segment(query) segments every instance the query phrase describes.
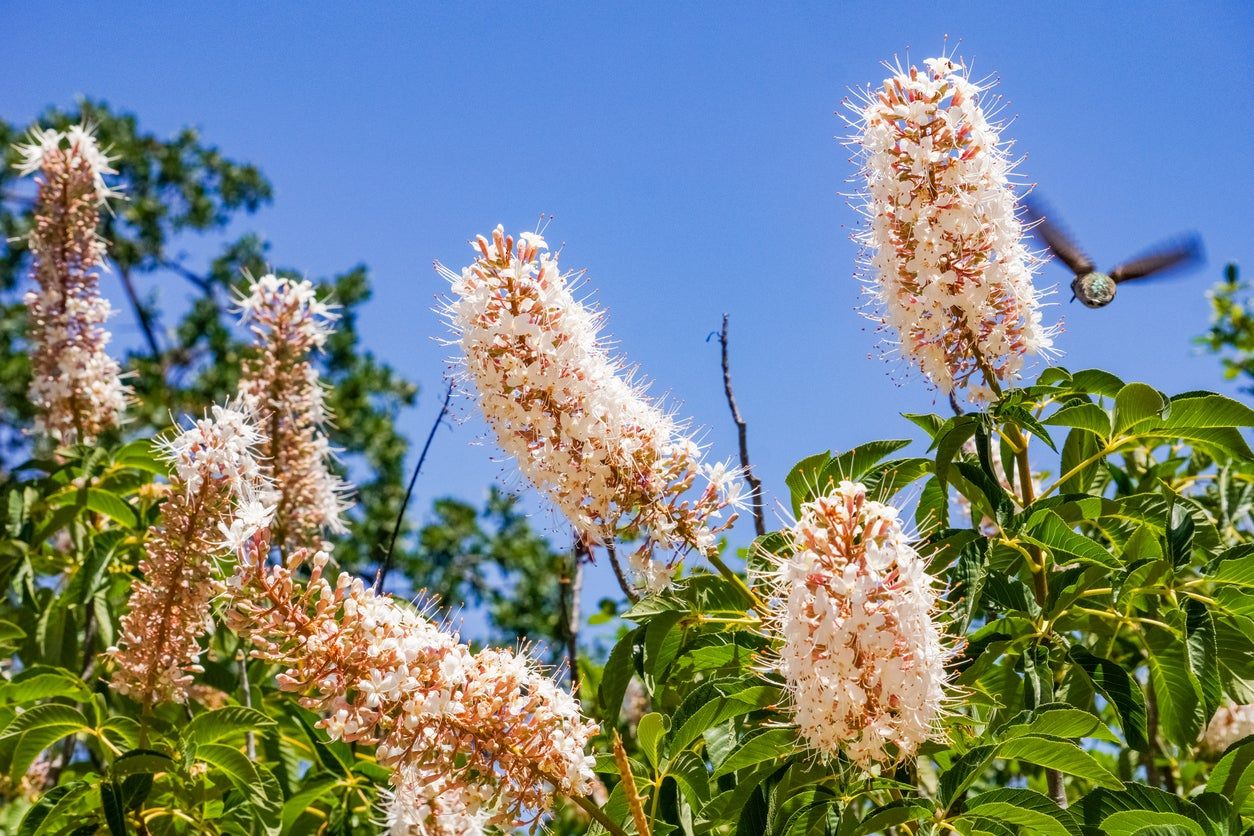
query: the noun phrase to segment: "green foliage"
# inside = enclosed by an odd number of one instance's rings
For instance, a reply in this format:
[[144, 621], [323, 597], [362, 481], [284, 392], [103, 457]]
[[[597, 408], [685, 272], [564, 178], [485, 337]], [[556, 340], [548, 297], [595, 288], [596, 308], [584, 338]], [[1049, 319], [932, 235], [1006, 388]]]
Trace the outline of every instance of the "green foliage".
[[1240, 280], [1238, 266], [1232, 262], [1226, 266], [1224, 279], [1215, 285], [1208, 295], [1212, 306], [1212, 321], [1207, 333], [1198, 338], [1197, 342], [1211, 352], [1220, 356], [1226, 378], [1239, 381], [1246, 392], [1254, 393], [1254, 319], [1249, 284]]

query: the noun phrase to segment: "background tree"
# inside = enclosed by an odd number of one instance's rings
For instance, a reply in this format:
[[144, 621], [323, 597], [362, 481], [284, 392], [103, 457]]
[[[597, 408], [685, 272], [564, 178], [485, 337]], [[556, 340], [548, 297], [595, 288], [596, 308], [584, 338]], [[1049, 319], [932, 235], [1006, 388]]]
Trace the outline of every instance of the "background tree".
[[[136, 401], [128, 411], [128, 436], [143, 437], [167, 428], [170, 414], [195, 414], [235, 393], [248, 336], [238, 327], [233, 303], [249, 274], [305, 275], [296, 267], [275, 269], [268, 243], [247, 231], [222, 244], [216, 255], [200, 266], [183, 253], [195, 238], [225, 231], [273, 200], [273, 186], [256, 166], [230, 158], [189, 127], [166, 139], [143, 129], [137, 117], [97, 100], [84, 100], [71, 109], [48, 109], [34, 124], [61, 129], [85, 120], [94, 126], [118, 173], [111, 181], [122, 196], [104, 216], [101, 233], [108, 240], [111, 272], [104, 282], [118, 281], [130, 306], [119, 317], [133, 317], [143, 338], [124, 358]], [[399, 414], [417, 402], [418, 387], [362, 346], [357, 317], [372, 295], [369, 269], [362, 263], [317, 281], [319, 294], [339, 305], [341, 317], [320, 358], [322, 380], [330, 387], [326, 402], [333, 415], [352, 416], [330, 428], [332, 443], [343, 451], [343, 465], [356, 488], [350, 536], [340, 539], [335, 556], [345, 566], [368, 574], [382, 557], [403, 500], [409, 443], [395, 428]], [[512, 497], [494, 488], [482, 512], [454, 498], [437, 501], [434, 520], [418, 531], [407, 523], [397, 541], [398, 563], [413, 590], [428, 588], [441, 600], [483, 603], [498, 635], [556, 642], [558, 575], [553, 569], [565, 559], [531, 528]], [[16, 176], [13, 146], [30, 128], [0, 121], [0, 142], [6, 155], [0, 174], [0, 391], [0, 478], [31, 453], [24, 432], [33, 418], [26, 393], [31, 375], [24, 342], [25, 308], [20, 297], [29, 284], [25, 235], [30, 223], [31, 184]], [[185, 303], [176, 290], [187, 290]]]

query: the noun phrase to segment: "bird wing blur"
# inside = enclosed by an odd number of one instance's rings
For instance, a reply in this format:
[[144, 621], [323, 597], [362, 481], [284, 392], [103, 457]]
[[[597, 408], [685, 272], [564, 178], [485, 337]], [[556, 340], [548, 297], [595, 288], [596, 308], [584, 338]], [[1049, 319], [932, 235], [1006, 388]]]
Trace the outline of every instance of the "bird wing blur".
[[1148, 254], [1121, 264], [1109, 272], [1111, 277], [1116, 283], [1145, 277], [1201, 260], [1201, 242], [1197, 236], [1189, 236], [1181, 242], [1163, 245]]
[[1033, 231], [1059, 260], [1079, 276], [1096, 270], [1095, 264], [1060, 226], [1050, 221], [1046, 214], [1047, 208], [1040, 201], [1028, 200], [1026, 206], [1028, 215], [1035, 224]]

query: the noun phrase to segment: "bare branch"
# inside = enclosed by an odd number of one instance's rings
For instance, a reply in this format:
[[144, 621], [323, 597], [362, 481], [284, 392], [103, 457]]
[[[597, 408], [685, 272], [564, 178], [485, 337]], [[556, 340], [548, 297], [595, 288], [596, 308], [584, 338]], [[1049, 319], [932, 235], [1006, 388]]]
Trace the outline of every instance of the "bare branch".
[[565, 641], [568, 660], [570, 689], [573, 696], [578, 700], [580, 693], [580, 676], [578, 662], [578, 637], [581, 621], [580, 604], [583, 576], [583, 564], [592, 558], [583, 539], [578, 533], [574, 531], [571, 555], [571, 565], [570, 574], [562, 576], [559, 603], [560, 633]]
[[441, 408], [429, 432], [408, 485], [402, 505], [398, 513], [390, 538], [385, 558], [376, 575], [374, 586], [376, 592], [382, 589], [393, 560], [395, 545], [403, 523], [404, 516], [418, 478], [437, 431], [447, 414], [453, 392], [453, 383], [449, 381]]
[[766, 526], [761, 481], [753, 472], [747, 446], [747, 425], [739, 410], [734, 394], [729, 364], [729, 316], [725, 313], [722, 319], [722, 326], [718, 337], [721, 350], [721, 362], [724, 389], [727, 402], [737, 429], [740, 464], [746, 481], [750, 487], [750, 498], [755, 532], [758, 537], [766, 535]]
[[163, 358], [150, 317], [140, 300], [136, 291], [128, 268], [120, 266], [118, 273], [127, 296], [135, 314], [149, 348], [153, 361], [159, 364], [162, 376], [164, 379], [164, 365]]

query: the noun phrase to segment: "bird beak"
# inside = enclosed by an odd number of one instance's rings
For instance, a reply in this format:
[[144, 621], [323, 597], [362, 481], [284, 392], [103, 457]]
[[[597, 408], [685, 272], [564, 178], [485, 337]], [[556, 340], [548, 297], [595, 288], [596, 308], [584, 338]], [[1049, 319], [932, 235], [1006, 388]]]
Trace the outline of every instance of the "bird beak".
[[1073, 303], [1077, 298], [1076, 294], [1073, 291], [1073, 293], [1070, 300], [1069, 301]]

